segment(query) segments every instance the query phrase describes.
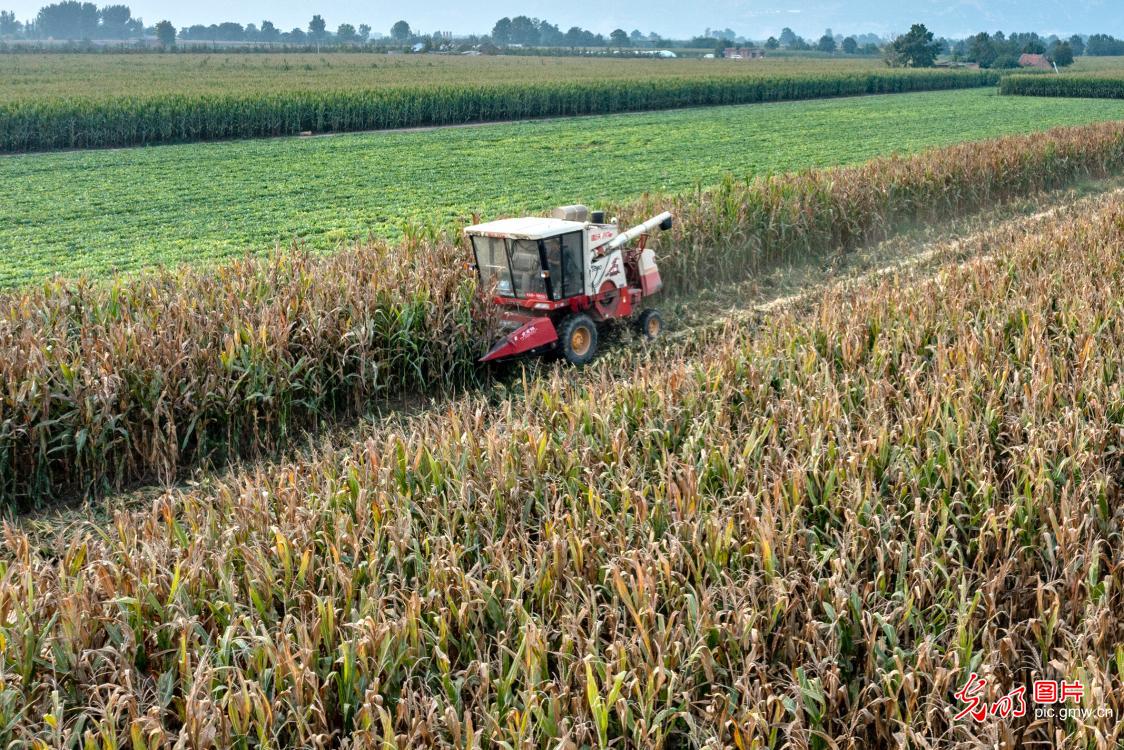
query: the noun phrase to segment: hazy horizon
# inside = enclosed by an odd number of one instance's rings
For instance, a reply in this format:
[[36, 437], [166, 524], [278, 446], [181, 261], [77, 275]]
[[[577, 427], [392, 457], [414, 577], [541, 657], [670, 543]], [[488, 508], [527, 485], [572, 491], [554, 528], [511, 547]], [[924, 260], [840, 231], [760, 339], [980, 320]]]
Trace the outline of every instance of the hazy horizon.
[[[322, 0], [312, 3], [250, 1], [233, 6], [212, 0], [187, 5], [159, 0], [99, 0], [99, 5], [122, 1], [149, 25], [165, 18], [177, 26], [233, 21], [245, 24], [271, 20], [279, 29], [306, 28], [312, 14], [321, 14], [331, 30], [342, 23], [366, 24], [385, 35], [394, 22], [403, 19], [422, 32], [450, 31], [456, 34], [488, 33], [498, 17], [524, 15], [548, 20], [564, 29], [575, 25], [605, 34], [617, 27], [680, 39], [702, 34], [704, 28], [731, 28], [740, 35], [760, 39], [779, 34], [786, 25], [804, 37], [818, 37], [827, 28], [842, 34], [874, 33], [883, 35], [900, 33], [916, 22], [924, 23], [939, 36], [958, 38], [981, 31], [1035, 31], [1042, 34], [1105, 33], [1124, 35], [1124, 3], [1090, 0], [1063, 5], [1036, 0], [951, 0], [942, 3], [925, 0], [810, 0], [763, 0], [751, 4], [734, 0], [706, 0], [688, 5], [670, 0], [623, 0], [607, 5], [589, 0], [577, 0], [564, 4], [539, 0], [490, 0], [470, 5], [439, 0], [424, 0], [402, 7], [345, 0]], [[0, 9], [13, 10], [22, 21], [33, 17], [45, 2], [39, 0], [0, 1]]]

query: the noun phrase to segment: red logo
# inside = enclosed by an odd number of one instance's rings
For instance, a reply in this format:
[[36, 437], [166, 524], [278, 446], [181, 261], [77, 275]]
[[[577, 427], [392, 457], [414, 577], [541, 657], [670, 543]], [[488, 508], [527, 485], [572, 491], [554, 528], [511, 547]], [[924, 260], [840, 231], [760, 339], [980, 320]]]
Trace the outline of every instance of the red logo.
[[1022, 686], [1011, 691], [989, 706], [981, 696], [988, 682], [972, 671], [966, 684], [953, 695], [961, 702], [969, 704], [953, 718], [957, 720], [969, 715], [977, 722], [981, 722], [989, 715], [1002, 718], [1026, 716], [1027, 710], [1025, 698], [1026, 687]]
[[988, 707], [980, 696], [986, 686], [986, 680], [979, 677], [974, 671], [969, 677], [968, 682], [958, 691], [954, 695], [960, 702], [969, 704], [955, 716], [953, 720], [958, 720], [969, 714], [979, 723], [988, 715]]

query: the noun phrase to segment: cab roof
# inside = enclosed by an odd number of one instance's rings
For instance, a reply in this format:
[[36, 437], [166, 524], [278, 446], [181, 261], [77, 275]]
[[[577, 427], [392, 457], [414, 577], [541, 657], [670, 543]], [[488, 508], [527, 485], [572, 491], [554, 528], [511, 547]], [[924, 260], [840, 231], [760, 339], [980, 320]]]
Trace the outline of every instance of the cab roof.
[[536, 240], [565, 233], [584, 230], [588, 224], [583, 222], [571, 221], [552, 218], [532, 217], [523, 217], [498, 220], [466, 227], [464, 231], [467, 234], [510, 237], [516, 239]]

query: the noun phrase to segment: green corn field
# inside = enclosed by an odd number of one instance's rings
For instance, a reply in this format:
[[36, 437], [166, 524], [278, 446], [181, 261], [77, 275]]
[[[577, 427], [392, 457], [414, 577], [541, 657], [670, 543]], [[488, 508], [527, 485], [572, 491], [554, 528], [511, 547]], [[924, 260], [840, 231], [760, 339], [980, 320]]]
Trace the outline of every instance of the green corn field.
[[[0, 506], [24, 509], [64, 495], [95, 495], [141, 482], [172, 481], [199, 464], [270, 454], [295, 435], [339, 416], [357, 414], [376, 401], [405, 394], [433, 394], [475, 384], [485, 375], [475, 364], [492, 324], [461, 264], [469, 255], [456, 239], [419, 231], [398, 248], [372, 242], [327, 257], [288, 253], [206, 269], [171, 271], [105, 284], [53, 282], [0, 295]], [[902, 224], [940, 220], [1084, 178], [1119, 174], [1124, 168], [1124, 126], [1104, 124], [956, 146], [908, 158], [882, 159], [862, 166], [738, 181], [680, 196], [650, 196], [613, 210], [625, 224], [668, 208], [677, 215], [677, 226], [658, 248], [670, 292], [688, 292], [716, 282], [740, 279], [759, 270], [884, 238]]]
[[[1081, 679], [1088, 707], [1124, 712], [1120, 623], [1124, 403], [1119, 356], [1124, 340], [1124, 199], [1111, 197], [954, 244], [938, 272], [916, 270], [831, 288], [808, 310], [780, 310], [757, 328], [731, 323], [692, 343], [690, 357], [671, 348], [626, 350], [576, 375], [569, 371], [511, 387], [508, 399], [467, 396], [439, 409], [370, 426], [341, 446], [324, 446], [289, 463], [252, 468], [206, 486], [172, 491], [92, 532], [73, 528], [48, 555], [22, 530], [5, 525], [0, 563], [0, 744], [6, 747], [505, 747], [972, 748], [1024, 746], [1113, 747], [1122, 741], [1120, 721], [1103, 714], [1080, 720], [954, 721], [957, 691], [973, 671], [989, 680], [989, 701], [1035, 678]], [[868, 167], [868, 193], [898, 196], [900, 184], [913, 184], [914, 197], [852, 198], [856, 212], [886, 204], [956, 210], [936, 175], [923, 194], [919, 175], [970, 157], [968, 148]], [[1036, 160], [1060, 180], [1066, 161], [1017, 141], [981, 146], [966, 171], [977, 178], [1002, 164], [991, 189], [1001, 192], [1002, 176]], [[86, 315], [123, 316], [141, 328], [137, 297], [118, 289], [94, 304], [79, 295], [52, 314], [79, 339]], [[795, 253], [807, 220], [826, 233], [833, 222], [808, 216], [794, 179], [740, 188], [790, 196], [774, 230]], [[145, 287], [144, 316], [174, 324], [182, 279]], [[1119, 127], [1052, 133], [1055, 147], [1084, 142], [1119, 150]], [[840, 242], [883, 225], [865, 214], [835, 228]], [[307, 335], [283, 324], [281, 301], [271, 334]], [[45, 353], [26, 349], [23, 367], [37, 367]], [[26, 317], [50, 317], [28, 296]], [[812, 174], [803, 178], [823, 192], [832, 183]], [[324, 275], [308, 274], [308, 295]], [[120, 382], [104, 370], [107, 391]]]
[[1003, 77], [1000, 83], [1000, 93], [1007, 95], [1118, 99], [1124, 98], [1124, 75], [1098, 72], [1094, 73], [1055, 75], [1015, 75]]
[[678, 78], [486, 85], [465, 84], [352, 90], [290, 91], [279, 93], [194, 94], [158, 93], [107, 98], [73, 97], [0, 101], [0, 153], [58, 149], [115, 147], [152, 144], [394, 128], [745, 103], [975, 87], [995, 84], [999, 77], [990, 72], [908, 70], [900, 71]]

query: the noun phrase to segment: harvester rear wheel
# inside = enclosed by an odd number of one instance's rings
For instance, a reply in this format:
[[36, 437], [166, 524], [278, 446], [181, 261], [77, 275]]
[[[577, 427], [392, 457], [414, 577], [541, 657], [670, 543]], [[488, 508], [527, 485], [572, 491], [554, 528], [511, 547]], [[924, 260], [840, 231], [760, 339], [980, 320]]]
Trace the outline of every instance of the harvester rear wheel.
[[573, 365], [580, 366], [588, 363], [595, 356], [598, 342], [598, 334], [597, 327], [589, 316], [583, 313], [577, 313], [565, 319], [558, 330], [560, 350], [564, 358]]
[[641, 335], [647, 339], [654, 340], [658, 338], [662, 334], [663, 328], [662, 318], [657, 310], [653, 309], [646, 309], [640, 315], [637, 321], [637, 326]]

